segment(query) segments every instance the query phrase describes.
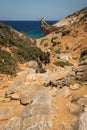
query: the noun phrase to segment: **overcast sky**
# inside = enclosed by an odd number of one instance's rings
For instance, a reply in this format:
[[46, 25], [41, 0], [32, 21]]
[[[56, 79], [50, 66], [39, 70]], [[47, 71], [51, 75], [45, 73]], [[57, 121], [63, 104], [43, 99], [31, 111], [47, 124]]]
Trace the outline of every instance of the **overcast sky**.
[[87, 0], [0, 0], [0, 20], [39, 20], [40, 17], [44, 17], [47, 20], [59, 20], [65, 17], [70, 14], [72, 14], [72, 13], [85, 7], [87, 7]]

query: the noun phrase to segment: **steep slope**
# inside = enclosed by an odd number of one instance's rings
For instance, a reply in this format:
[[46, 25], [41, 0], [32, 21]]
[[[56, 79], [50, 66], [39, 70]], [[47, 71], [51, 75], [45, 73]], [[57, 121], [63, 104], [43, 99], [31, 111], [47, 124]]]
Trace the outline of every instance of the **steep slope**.
[[[68, 58], [71, 63], [77, 64], [78, 62], [79, 56], [82, 50], [85, 50], [83, 49], [87, 48], [87, 7], [83, 9], [82, 10], [75, 13], [69, 16], [55, 24], [56, 27], [58, 27], [58, 30], [42, 38], [37, 40], [38, 42], [38, 46], [43, 49], [41, 50], [50, 51], [53, 57], [54, 57], [56, 58], [52, 58], [52, 63], [55, 61], [53, 60], [59, 57], [59, 58], [63, 57], [61, 56], [62, 54], [66, 55], [67, 59]], [[59, 52], [60, 54], [60, 55], [58, 54]]]
[[[27, 62], [31, 60], [36, 60], [37, 62], [39, 57], [39, 59], [42, 63], [45, 59], [44, 60], [44, 55], [46, 55], [45, 53], [41, 51], [41, 49], [36, 46], [35, 41], [31, 39], [26, 35], [20, 33], [16, 31], [10, 27], [5, 25], [2, 23], [0, 23], [0, 73], [8, 74], [13, 75], [15, 75], [18, 69], [18, 63], [23, 63]], [[11, 60], [8, 60], [9, 59]]]

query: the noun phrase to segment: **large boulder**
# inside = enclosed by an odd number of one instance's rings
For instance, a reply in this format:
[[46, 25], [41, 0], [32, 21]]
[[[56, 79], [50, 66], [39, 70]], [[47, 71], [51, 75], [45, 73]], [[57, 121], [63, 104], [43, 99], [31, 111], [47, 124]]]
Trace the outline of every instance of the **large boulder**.
[[24, 89], [28, 87], [28, 84], [23, 81], [18, 81], [20, 80], [16, 81], [13, 81], [10, 85], [5, 92], [6, 97], [7, 96], [11, 94], [15, 93]]
[[9, 103], [8, 102], [8, 107], [5, 103], [3, 107], [1, 105], [0, 108], [0, 120], [5, 120], [11, 118], [19, 108], [19, 105], [17, 103], [12, 105], [11, 107]]
[[4, 130], [21, 130], [21, 121], [22, 121], [21, 117], [13, 117], [13, 119], [12, 117], [3, 129]]
[[29, 62], [28, 62], [26, 66], [30, 68], [35, 69], [35, 70], [39, 67], [37, 62], [35, 61], [31, 61]]

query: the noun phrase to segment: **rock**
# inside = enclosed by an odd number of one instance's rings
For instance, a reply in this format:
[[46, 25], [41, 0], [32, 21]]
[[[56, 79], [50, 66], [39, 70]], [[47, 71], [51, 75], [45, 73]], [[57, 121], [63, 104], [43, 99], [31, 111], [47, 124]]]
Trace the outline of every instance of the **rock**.
[[52, 98], [50, 94], [48, 92], [44, 91], [39, 91], [36, 95], [32, 103], [33, 104], [37, 104], [41, 103], [50, 104], [51, 105]]
[[69, 113], [74, 114], [72, 115], [79, 116], [82, 112], [82, 108], [78, 105], [73, 103], [69, 105], [67, 109], [68, 109]]
[[38, 67], [39, 67], [37, 62], [35, 61], [31, 61], [27, 63], [26, 67], [28, 67], [36, 70]]
[[58, 96], [62, 96], [67, 97], [71, 95], [71, 94], [68, 87], [64, 86], [66, 87], [61, 88], [63, 89], [58, 90], [57, 94]]
[[87, 98], [79, 98], [81, 99], [77, 100], [78, 105], [82, 106], [86, 106], [87, 104]]
[[19, 98], [19, 100], [22, 105], [26, 105], [30, 103], [32, 101], [30, 100], [28, 95], [23, 94], [23, 96], [22, 94]]
[[25, 118], [23, 119], [22, 130], [50, 130], [48, 129], [52, 127], [52, 123], [50, 119], [47, 119], [43, 114], [42, 116], [38, 115], [37, 116], [29, 117], [30, 118]]
[[76, 79], [80, 81], [85, 82], [87, 81], [87, 49], [83, 50], [83, 52], [81, 54], [79, 61], [78, 66], [75, 71]]
[[26, 76], [26, 80], [31, 81], [36, 81], [38, 79], [37, 75], [36, 75], [32, 73], [33, 74], [29, 74]]
[[7, 97], [10, 97], [11, 100], [19, 100], [19, 95], [17, 94], [13, 94]]
[[32, 116], [39, 115], [45, 115], [46, 116], [51, 114], [51, 106], [49, 104], [43, 103], [39, 103], [41, 104], [36, 104], [31, 106], [30, 111], [30, 112]]
[[11, 106], [10, 107], [8, 103], [8, 106], [3, 105], [5, 106], [2, 107], [1, 105], [0, 110], [0, 120], [4, 120], [9, 118], [13, 116], [14, 115], [14, 111], [15, 113], [18, 107], [18, 106], [19, 105], [15, 104]]
[[70, 89], [75, 90], [79, 89], [80, 88], [80, 84], [77, 83], [73, 85], [70, 85]]
[[14, 117], [12, 118], [11, 118], [7, 124], [3, 129], [4, 130], [21, 130], [21, 119], [22, 121], [21, 117]]
[[22, 81], [13, 81], [7, 89], [5, 93], [6, 97], [7, 96], [16, 92], [20, 91], [24, 89], [28, 86], [28, 84]]
[[57, 57], [62, 60], [65, 61], [69, 61], [70, 57], [69, 54], [61, 53], [62, 54], [57, 54]]
[[84, 109], [85, 112], [87, 112], [87, 105]]
[[73, 130], [87, 130], [87, 111], [82, 114], [81, 115], [79, 119], [75, 124]]

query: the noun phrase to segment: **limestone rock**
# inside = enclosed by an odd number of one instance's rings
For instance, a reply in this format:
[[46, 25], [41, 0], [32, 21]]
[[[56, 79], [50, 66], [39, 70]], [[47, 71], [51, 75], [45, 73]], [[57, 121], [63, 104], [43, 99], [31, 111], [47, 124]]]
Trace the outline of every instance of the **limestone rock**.
[[77, 103], [81, 106], [86, 106], [87, 104], [87, 98], [81, 98], [77, 100]]
[[85, 112], [81, 115], [79, 119], [76, 123], [73, 129], [74, 130], [87, 130], [87, 111]]
[[4, 107], [0, 107], [0, 120], [8, 119], [9, 118], [13, 116], [14, 115], [14, 111], [15, 113], [18, 107], [17, 103], [15, 106], [15, 104], [12, 106], [5, 106], [4, 104]]
[[30, 117], [29, 118], [25, 118], [23, 119], [22, 130], [50, 130], [48, 129], [52, 127], [52, 121], [51, 123], [50, 119], [48, 119], [43, 115], [44, 116], [37, 115], [36, 116]]
[[68, 108], [67, 108], [70, 113], [77, 116], [81, 114], [82, 110], [82, 108], [78, 105], [73, 103], [69, 105]]
[[61, 53], [62, 54], [58, 54], [57, 57], [62, 60], [65, 61], [69, 61], [70, 57], [69, 54]]
[[3, 129], [4, 130], [21, 130], [21, 119], [22, 121], [21, 117], [14, 117], [12, 118], [11, 118], [7, 124]]
[[76, 83], [78, 84], [70, 85], [70, 89], [75, 90], [76, 90], [80, 88], [80, 84]]
[[57, 94], [58, 96], [62, 96], [67, 97], [71, 95], [71, 94], [68, 87], [63, 87], [62, 89], [58, 90]]
[[27, 63], [26, 67], [28, 67], [36, 70], [38, 67], [38, 63], [35, 61], [31, 61]]
[[32, 103], [32, 104], [36, 104], [43, 103], [50, 104], [51, 105], [52, 98], [50, 94], [48, 92], [44, 91], [39, 91], [36, 95]]
[[14, 93], [22, 90], [26, 88], [27, 85], [28, 84], [22, 81], [13, 81], [7, 89], [5, 93], [6, 96]]
[[33, 100], [29, 99], [29, 98], [28, 94], [23, 94], [21, 95], [20, 95], [19, 99], [21, 104], [24, 105], [30, 104], [29, 103]]

